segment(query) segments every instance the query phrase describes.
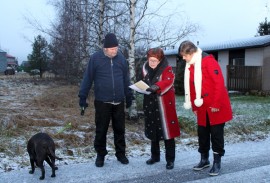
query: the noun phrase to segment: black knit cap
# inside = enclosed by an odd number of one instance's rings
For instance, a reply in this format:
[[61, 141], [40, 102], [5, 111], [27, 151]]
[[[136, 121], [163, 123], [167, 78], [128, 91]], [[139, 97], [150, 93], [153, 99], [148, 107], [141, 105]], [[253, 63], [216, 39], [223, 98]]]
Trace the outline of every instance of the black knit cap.
[[116, 47], [118, 46], [118, 42], [115, 34], [111, 33], [109, 33], [105, 36], [104, 43], [104, 48], [109, 48]]

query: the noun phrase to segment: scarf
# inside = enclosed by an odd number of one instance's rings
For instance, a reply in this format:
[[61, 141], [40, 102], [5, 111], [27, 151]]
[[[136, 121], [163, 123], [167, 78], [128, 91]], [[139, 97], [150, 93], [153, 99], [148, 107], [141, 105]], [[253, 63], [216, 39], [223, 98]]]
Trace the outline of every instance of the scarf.
[[153, 69], [149, 66], [149, 62], [145, 62], [144, 67], [143, 65], [144, 72], [143, 70], [144, 74], [143, 72], [144, 79], [143, 79], [148, 85], [152, 85], [156, 83], [157, 82], [158, 82], [160, 76], [164, 70], [168, 65], [168, 62], [166, 58], [165, 58], [163, 59], [162, 59], [155, 69]]
[[194, 64], [194, 82], [195, 86], [196, 98], [194, 101], [195, 106], [199, 107], [203, 104], [203, 100], [201, 97], [202, 79], [201, 60], [202, 62], [202, 51], [199, 47], [195, 53], [194, 53], [192, 58], [190, 62], [189, 63], [185, 63], [187, 64], [185, 69], [184, 78], [185, 99], [184, 106], [185, 109], [189, 109], [191, 108], [190, 93], [190, 80], [189, 82], [190, 76], [190, 70], [189, 72], [190, 65]]

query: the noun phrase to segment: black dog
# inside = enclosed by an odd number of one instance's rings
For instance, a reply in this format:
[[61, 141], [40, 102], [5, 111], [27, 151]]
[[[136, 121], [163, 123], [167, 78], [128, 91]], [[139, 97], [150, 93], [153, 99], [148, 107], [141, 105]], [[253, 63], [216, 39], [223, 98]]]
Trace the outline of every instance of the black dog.
[[41, 169], [42, 174], [39, 180], [43, 180], [45, 177], [45, 172], [43, 164], [44, 160], [49, 164], [52, 169], [52, 173], [51, 177], [55, 177], [55, 170], [59, 169], [55, 166], [55, 159], [62, 160], [62, 158], [57, 157], [55, 154], [55, 144], [53, 140], [48, 134], [44, 133], [37, 133], [36, 135], [32, 136], [28, 142], [27, 147], [28, 154], [29, 154], [31, 166], [32, 170], [29, 171], [30, 174], [33, 174], [35, 170], [35, 165]]

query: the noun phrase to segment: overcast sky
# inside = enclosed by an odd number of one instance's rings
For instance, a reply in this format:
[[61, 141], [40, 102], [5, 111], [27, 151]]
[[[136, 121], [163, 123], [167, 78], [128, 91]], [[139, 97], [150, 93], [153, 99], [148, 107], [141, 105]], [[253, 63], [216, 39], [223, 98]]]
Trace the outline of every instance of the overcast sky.
[[[266, 16], [270, 22], [270, 0], [190, 0], [186, 1], [174, 0], [168, 0], [172, 3], [163, 8], [164, 12], [181, 11], [184, 16], [188, 17], [191, 22], [199, 25], [201, 29], [200, 30], [195, 37], [187, 38], [195, 42], [198, 41], [203, 44], [252, 37], [257, 33], [257, 29], [260, 22], [264, 21]], [[25, 20], [24, 16], [33, 17], [42, 23], [45, 27], [49, 26], [50, 21], [53, 21], [55, 15], [54, 10], [51, 6], [47, 4], [47, 0], [2, 0], [0, 6], [0, 49], [9, 52], [7, 53], [18, 58], [19, 63], [27, 59], [27, 55], [31, 53], [32, 49], [32, 41], [39, 33], [34, 31]]]

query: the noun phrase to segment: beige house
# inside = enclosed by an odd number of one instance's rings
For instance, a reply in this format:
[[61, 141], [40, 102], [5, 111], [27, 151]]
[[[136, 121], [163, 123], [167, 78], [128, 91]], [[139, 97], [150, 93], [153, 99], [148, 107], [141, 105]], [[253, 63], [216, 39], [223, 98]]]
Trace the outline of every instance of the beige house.
[[[212, 44], [198, 45], [202, 50], [210, 54], [213, 54], [218, 61], [222, 69], [226, 85], [229, 90], [237, 90], [244, 91], [253, 90], [266, 91], [270, 91], [270, 35], [265, 35], [267, 36], [251, 37], [252, 38], [234, 40]], [[179, 59], [178, 54], [178, 48], [171, 50], [165, 50], [165, 54], [168, 59], [170, 64], [175, 68]]]

